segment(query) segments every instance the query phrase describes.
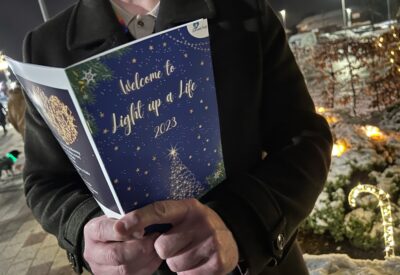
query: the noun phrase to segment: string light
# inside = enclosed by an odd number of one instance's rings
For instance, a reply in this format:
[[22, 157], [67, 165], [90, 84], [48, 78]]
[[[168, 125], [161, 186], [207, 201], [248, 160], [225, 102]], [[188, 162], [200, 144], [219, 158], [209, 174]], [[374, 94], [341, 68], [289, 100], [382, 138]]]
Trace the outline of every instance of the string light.
[[392, 214], [391, 210], [390, 195], [381, 189], [377, 188], [376, 186], [370, 185], [359, 185], [352, 189], [348, 197], [348, 200], [351, 207], [356, 208], [356, 198], [362, 193], [368, 193], [374, 195], [378, 200], [380, 209], [382, 216], [384, 230], [385, 252], [386, 253], [385, 258], [395, 257], [395, 248], [394, 231]]
[[167, 37], [172, 40], [176, 43], [181, 44], [194, 49], [197, 50], [205, 52], [209, 52], [210, 50], [209, 46], [209, 42], [205, 42], [193, 43], [189, 42], [185, 39], [180, 31], [178, 31], [179, 35], [180, 35], [181, 39], [178, 39], [173, 36], [169, 35], [171, 34], [166, 34]]
[[318, 107], [317, 106], [316, 111], [318, 114], [322, 114], [326, 113], [326, 109], [323, 107]]
[[367, 126], [362, 126], [361, 129], [368, 138], [375, 141], [382, 141], [386, 140], [386, 135], [377, 127], [369, 125], [365, 125]]
[[345, 140], [341, 139], [338, 139], [333, 146], [332, 151], [332, 156], [335, 157], [341, 157], [348, 149], [348, 144]]

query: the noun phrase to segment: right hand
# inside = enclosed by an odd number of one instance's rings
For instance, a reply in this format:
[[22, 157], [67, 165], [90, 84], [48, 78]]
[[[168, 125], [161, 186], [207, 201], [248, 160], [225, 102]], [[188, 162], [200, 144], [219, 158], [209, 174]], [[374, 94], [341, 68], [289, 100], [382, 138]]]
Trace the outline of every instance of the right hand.
[[160, 234], [153, 234], [145, 237], [133, 236], [124, 228], [122, 223], [117, 223], [117, 220], [111, 219], [104, 216], [93, 219], [86, 224], [84, 230], [84, 238], [85, 242], [84, 257], [94, 274], [121, 275], [133, 274], [138, 275], [148, 275], [154, 273], [158, 268], [162, 261], [157, 254], [154, 247], [154, 242]]

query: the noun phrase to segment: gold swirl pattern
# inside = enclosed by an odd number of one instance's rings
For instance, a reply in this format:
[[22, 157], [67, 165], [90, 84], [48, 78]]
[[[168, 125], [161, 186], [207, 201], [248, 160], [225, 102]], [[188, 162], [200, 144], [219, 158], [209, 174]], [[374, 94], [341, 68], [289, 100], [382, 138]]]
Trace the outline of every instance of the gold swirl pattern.
[[64, 141], [67, 145], [71, 145], [76, 141], [78, 134], [77, 127], [75, 123], [75, 119], [70, 109], [63, 102], [59, 100], [59, 98], [55, 96], [50, 96], [47, 103], [47, 110], [50, 121], [53, 126]]

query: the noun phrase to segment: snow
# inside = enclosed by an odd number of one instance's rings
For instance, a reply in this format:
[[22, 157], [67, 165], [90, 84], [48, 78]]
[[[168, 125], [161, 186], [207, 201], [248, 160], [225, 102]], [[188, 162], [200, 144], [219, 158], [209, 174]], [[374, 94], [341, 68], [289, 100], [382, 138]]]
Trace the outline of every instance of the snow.
[[311, 255], [305, 254], [304, 257], [306, 264], [311, 275], [326, 275], [330, 274], [339, 275], [400, 275], [400, 257], [390, 258], [384, 261], [382, 260], [358, 260], [350, 258], [348, 255], [342, 254]]

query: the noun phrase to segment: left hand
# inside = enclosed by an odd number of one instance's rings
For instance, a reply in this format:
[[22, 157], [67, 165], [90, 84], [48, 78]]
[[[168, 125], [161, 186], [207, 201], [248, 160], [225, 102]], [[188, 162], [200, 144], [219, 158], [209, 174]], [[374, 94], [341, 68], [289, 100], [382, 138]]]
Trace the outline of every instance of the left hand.
[[156, 251], [160, 258], [165, 260], [172, 272], [176, 272], [181, 275], [200, 275], [204, 274], [211, 275], [224, 275], [234, 270], [238, 262], [239, 256], [237, 244], [231, 232], [216, 212], [194, 199], [174, 201], [163, 201], [157, 202], [127, 214], [123, 218], [118, 221], [120, 227], [126, 229], [132, 236], [139, 237], [144, 235], [144, 229], [148, 226], [156, 224], [172, 224], [173, 228], [167, 232], [158, 237], [154, 245]]

